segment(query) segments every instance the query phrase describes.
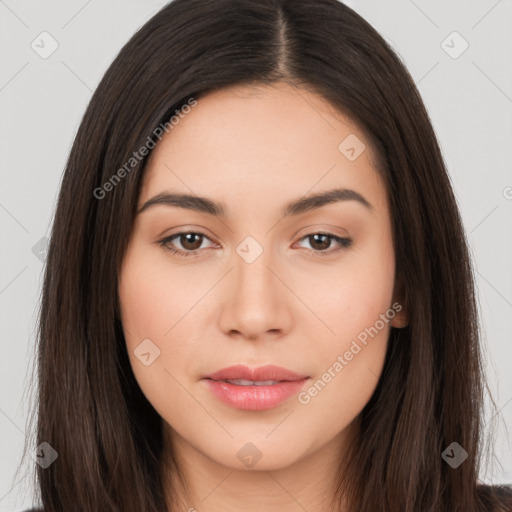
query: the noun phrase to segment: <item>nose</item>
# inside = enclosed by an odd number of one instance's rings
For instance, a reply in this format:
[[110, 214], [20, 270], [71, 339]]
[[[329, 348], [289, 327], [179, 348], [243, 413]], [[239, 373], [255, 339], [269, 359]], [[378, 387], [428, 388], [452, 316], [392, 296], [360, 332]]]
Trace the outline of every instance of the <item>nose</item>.
[[293, 289], [293, 283], [285, 283], [292, 278], [276, 263], [276, 258], [271, 255], [271, 251], [264, 250], [254, 262], [249, 262], [237, 254], [233, 255], [233, 269], [229, 274], [227, 281], [222, 289], [220, 323], [220, 329], [227, 335], [249, 340], [277, 339], [286, 335], [292, 328], [294, 303], [294, 297], [289, 288]]

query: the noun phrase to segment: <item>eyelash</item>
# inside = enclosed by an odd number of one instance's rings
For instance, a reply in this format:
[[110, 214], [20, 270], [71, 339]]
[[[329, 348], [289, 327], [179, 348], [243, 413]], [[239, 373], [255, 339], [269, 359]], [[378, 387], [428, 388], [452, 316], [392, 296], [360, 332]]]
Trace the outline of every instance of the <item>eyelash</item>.
[[[340, 237], [331, 233], [325, 232], [313, 232], [302, 237], [299, 241], [301, 241], [311, 236], [316, 235], [325, 236], [339, 243], [340, 247], [334, 250], [323, 250], [321, 251], [309, 250], [310, 253], [323, 256], [348, 248], [352, 243], [352, 239], [348, 238]], [[209, 239], [209, 237], [203, 233], [194, 231], [183, 231], [174, 234], [159, 241], [160, 246], [166, 250], [181, 257], [186, 257], [197, 254], [200, 250], [190, 251], [183, 251], [167, 245], [169, 243], [174, 239], [178, 238], [182, 235], [191, 234], [200, 235]]]

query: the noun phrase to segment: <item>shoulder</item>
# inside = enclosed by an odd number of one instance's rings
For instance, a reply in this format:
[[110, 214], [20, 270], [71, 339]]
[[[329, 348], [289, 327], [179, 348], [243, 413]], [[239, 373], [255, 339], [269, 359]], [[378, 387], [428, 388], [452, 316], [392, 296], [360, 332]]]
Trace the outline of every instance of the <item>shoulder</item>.
[[[508, 485], [504, 484], [500, 485], [492, 485], [480, 484], [477, 488], [477, 492], [484, 506], [486, 512], [512, 512], [512, 485]], [[30, 508], [22, 512], [43, 512], [43, 508]]]
[[477, 487], [478, 494], [486, 508], [483, 510], [490, 512], [512, 512], [512, 485], [508, 485], [504, 484], [500, 485], [490, 485], [482, 484]]

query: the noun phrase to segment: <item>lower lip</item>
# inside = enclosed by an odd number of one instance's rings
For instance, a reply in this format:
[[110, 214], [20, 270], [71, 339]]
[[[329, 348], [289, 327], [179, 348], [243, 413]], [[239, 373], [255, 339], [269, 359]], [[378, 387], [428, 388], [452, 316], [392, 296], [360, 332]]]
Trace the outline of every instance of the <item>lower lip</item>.
[[296, 381], [284, 381], [278, 384], [257, 386], [244, 386], [208, 379], [204, 379], [212, 393], [223, 402], [235, 408], [246, 410], [264, 410], [274, 408], [292, 396], [298, 393], [308, 379], [306, 378]]

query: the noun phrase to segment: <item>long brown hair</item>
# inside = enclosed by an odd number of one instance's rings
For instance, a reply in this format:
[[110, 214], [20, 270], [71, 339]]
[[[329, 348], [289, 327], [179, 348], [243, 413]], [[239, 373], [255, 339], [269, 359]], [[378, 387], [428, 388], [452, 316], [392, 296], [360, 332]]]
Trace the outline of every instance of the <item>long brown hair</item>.
[[[84, 511], [160, 512], [167, 509], [159, 470], [162, 452], [162, 420], [140, 390], [129, 364], [119, 313], [118, 274], [130, 234], [147, 156], [131, 162], [135, 151], [156, 138], [155, 131], [192, 97], [199, 102], [206, 93], [232, 84], [271, 84], [281, 81], [316, 92], [357, 123], [378, 154], [378, 169], [386, 183], [391, 209], [396, 262], [396, 283], [408, 312], [409, 326], [391, 330], [384, 370], [374, 394], [361, 414], [361, 433], [339, 475], [339, 484], [333, 495], [333, 508], [338, 507], [343, 495], [358, 512], [477, 512], [490, 509], [505, 510], [506, 497], [498, 498], [492, 487], [477, 485], [483, 443], [482, 403], [486, 388], [482, 368], [473, 276], [464, 230], [450, 182], [429, 117], [413, 81], [398, 56], [365, 20], [338, 0], [176, 0], [168, 4], [136, 32], [114, 60], [93, 95], [71, 149], [63, 177], [47, 255], [39, 321], [37, 367], [38, 374], [37, 443], [48, 442], [58, 453], [58, 459], [46, 469], [36, 465], [37, 486], [45, 512]], [[454, 441], [468, 453], [468, 459], [455, 469], [443, 460], [442, 453]], [[124, 166], [126, 173], [109, 188], [112, 178]]]

